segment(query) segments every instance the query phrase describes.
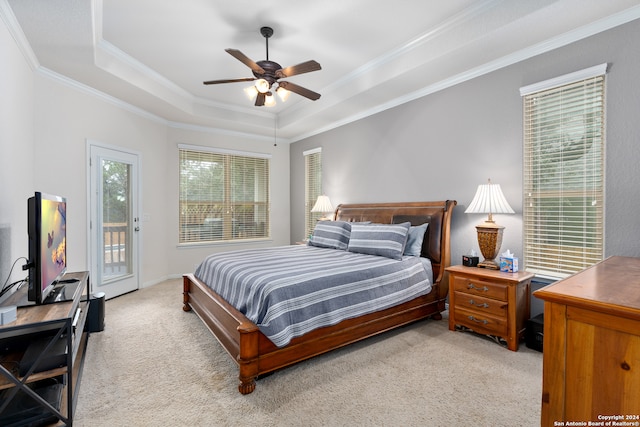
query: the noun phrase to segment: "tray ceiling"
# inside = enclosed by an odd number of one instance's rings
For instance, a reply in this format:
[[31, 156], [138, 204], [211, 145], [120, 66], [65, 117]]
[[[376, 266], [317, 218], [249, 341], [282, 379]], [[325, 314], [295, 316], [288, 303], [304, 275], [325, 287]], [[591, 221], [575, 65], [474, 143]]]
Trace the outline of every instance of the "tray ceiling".
[[[4, 19], [36, 71], [120, 103], [176, 127], [202, 127], [263, 137], [277, 136], [285, 141], [295, 141], [392, 107], [640, 17], [638, 0], [530, 0], [526, 1], [466, 0], [397, 0], [393, 2], [364, 0], [310, 2], [297, 0], [230, 1], [214, 0], [192, 0], [183, 2], [164, 0], [0, 0], [0, 16]], [[295, 95], [274, 107], [255, 107], [242, 91], [250, 82], [205, 86], [203, 80], [252, 77], [250, 69], [224, 51], [225, 47], [238, 49], [256, 61], [265, 59], [265, 42], [258, 28], [267, 25], [275, 30], [269, 41], [269, 58], [285, 67], [312, 59], [322, 64], [322, 70], [286, 79], [323, 94], [317, 102]]]

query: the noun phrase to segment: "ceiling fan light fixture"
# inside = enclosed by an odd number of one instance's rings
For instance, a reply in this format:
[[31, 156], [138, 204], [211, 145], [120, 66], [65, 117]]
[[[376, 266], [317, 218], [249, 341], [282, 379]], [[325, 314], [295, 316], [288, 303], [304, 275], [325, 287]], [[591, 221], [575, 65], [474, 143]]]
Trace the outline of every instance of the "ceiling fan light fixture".
[[276, 101], [275, 98], [271, 92], [267, 92], [264, 103], [264, 106], [268, 107], [272, 107], [276, 105]]
[[283, 103], [284, 102], [288, 99], [288, 98], [291, 93], [291, 92], [281, 87], [276, 88], [276, 92]]
[[249, 100], [254, 100], [258, 93], [258, 91], [254, 84], [250, 86], [245, 88], [244, 91]]
[[256, 62], [237, 49], [224, 49], [227, 53], [250, 68], [253, 74], [254, 78], [243, 78], [203, 81], [204, 85], [253, 81], [252, 88], [245, 89], [245, 94], [251, 99], [255, 99], [254, 105], [258, 107], [266, 105], [270, 106], [275, 105], [274, 93], [277, 92], [283, 103], [292, 92], [314, 101], [320, 98], [320, 94], [288, 81], [280, 81], [281, 78], [287, 78], [301, 74], [321, 70], [320, 64], [312, 60], [283, 68], [276, 62], [269, 60], [268, 40], [273, 34], [273, 29], [269, 27], [262, 27], [260, 31], [266, 41], [266, 59]]
[[263, 79], [257, 79], [255, 83], [255, 87], [259, 93], [265, 93], [269, 92], [270, 86], [269, 82], [267, 80]]

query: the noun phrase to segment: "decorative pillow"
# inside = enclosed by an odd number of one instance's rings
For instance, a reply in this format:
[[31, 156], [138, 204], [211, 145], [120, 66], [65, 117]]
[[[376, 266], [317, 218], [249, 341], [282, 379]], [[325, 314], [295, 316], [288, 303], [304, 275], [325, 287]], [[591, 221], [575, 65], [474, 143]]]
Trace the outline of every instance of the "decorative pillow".
[[319, 247], [345, 250], [347, 249], [350, 237], [351, 227], [350, 223], [342, 221], [318, 221], [314, 230], [309, 240], [309, 245]]
[[394, 259], [401, 260], [404, 251], [410, 226], [410, 222], [399, 224], [378, 224], [360, 225], [354, 224], [351, 228], [351, 235], [348, 245], [348, 251], [359, 253], [382, 256]]
[[422, 251], [422, 247], [425, 234], [429, 224], [427, 223], [418, 226], [411, 226], [409, 232], [406, 245], [404, 251], [404, 255], [411, 256], [420, 256]]

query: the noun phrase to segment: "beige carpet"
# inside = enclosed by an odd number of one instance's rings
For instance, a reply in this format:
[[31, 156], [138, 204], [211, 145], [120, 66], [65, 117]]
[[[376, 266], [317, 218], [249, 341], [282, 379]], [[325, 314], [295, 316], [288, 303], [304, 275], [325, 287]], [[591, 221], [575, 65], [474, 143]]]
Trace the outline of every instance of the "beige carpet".
[[77, 426], [361, 426], [539, 426], [542, 360], [541, 354], [521, 345], [519, 352], [512, 352], [485, 338], [469, 333], [448, 331], [446, 318], [442, 321], [424, 321], [307, 361], [259, 380], [255, 391], [246, 397], [237, 393], [237, 367], [195, 314], [182, 311], [181, 280], [171, 280], [106, 302], [105, 331], [91, 335], [74, 419]]

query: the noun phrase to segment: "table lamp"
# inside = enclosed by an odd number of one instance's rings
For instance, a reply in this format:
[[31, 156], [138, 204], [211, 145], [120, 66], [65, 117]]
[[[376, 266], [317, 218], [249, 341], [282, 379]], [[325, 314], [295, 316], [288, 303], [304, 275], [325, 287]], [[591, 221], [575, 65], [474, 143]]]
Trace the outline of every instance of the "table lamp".
[[335, 210], [333, 207], [328, 196], [324, 195], [319, 195], [316, 202], [310, 212], [321, 212], [324, 216], [318, 220], [321, 221], [331, 220], [331, 218], [327, 217], [326, 218], [326, 214], [331, 213]]
[[492, 216], [493, 213], [506, 214], [511, 214], [515, 213], [506, 200], [499, 184], [492, 184], [489, 178], [487, 184], [479, 185], [472, 201], [464, 213], [488, 213], [488, 219], [483, 223], [476, 226], [478, 242], [484, 260], [478, 264], [480, 268], [499, 269], [499, 264], [494, 260], [498, 255], [502, 243], [503, 231], [504, 227], [496, 224]]

